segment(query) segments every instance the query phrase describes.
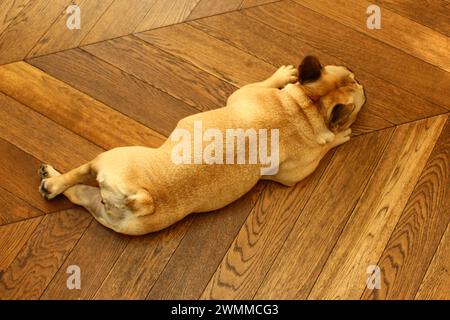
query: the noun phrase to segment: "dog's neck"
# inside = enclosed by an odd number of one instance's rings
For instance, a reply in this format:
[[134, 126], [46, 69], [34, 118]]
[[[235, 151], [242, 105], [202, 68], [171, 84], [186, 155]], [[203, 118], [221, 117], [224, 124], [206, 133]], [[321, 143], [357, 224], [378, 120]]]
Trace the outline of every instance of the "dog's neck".
[[326, 113], [321, 106], [319, 102], [320, 96], [316, 94], [313, 89], [307, 86], [302, 85], [298, 82], [293, 84], [287, 85], [284, 90], [297, 102], [300, 108], [304, 109], [313, 107], [320, 111], [321, 116], [326, 116]]
[[[315, 135], [321, 133], [327, 127], [326, 112], [319, 102], [320, 97], [315, 95], [310, 88], [301, 84], [297, 82], [297, 83], [288, 85], [283, 89], [295, 102], [299, 110], [297, 111], [304, 115], [303, 116], [304, 118], [311, 127]], [[299, 128], [300, 131], [304, 130], [304, 128]]]

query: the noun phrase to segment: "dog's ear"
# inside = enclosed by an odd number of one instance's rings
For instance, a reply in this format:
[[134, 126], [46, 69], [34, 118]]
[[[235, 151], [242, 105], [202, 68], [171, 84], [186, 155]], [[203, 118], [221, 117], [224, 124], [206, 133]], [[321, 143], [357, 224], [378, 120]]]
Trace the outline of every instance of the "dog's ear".
[[320, 78], [322, 69], [322, 67], [319, 61], [316, 57], [312, 56], [306, 56], [303, 60], [299, 67], [299, 80], [301, 84], [314, 81]]
[[349, 104], [336, 104], [333, 108], [331, 114], [329, 118], [329, 128], [332, 129], [336, 129], [346, 123], [353, 111], [355, 107], [356, 106], [353, 103]]

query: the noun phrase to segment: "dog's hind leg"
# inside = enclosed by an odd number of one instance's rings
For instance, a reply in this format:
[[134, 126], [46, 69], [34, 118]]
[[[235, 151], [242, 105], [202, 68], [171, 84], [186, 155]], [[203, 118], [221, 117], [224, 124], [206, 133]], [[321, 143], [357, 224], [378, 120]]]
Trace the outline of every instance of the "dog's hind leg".
[[102, 199], [100, 189], [101, 188], [78, 184], [67, 189], [62, 193], [73, 203], [79, 205], [83, 207], [90, 212], [95, 219], [104, 226], [108, 228], [112, 229], [118, 232], [120, 231], [117, 225], [114, 224], [109, 217]]
[[[118, 226], [113, 223], [107, 214], [100, 190], [100, 188], [82, 184], [76, 184], [65, 189], [62, 193], [73, 203], [83, 207], [90, 212], [95, 219], [104, 226], [117, 231]], [[49, 165], [42, 165], [38, 172], [42, 180], [43, 176], [44, 176], [48, 179], [63, 177], [59, 172]]]
[[40, 167], [38, 172], [41, 179], [41, 183], [39, 189], [39, 191], [43, 197], [47, 199], [51, 199], [63, 192], [70, 187], [78, 184], [82, 184], [93, 178], [92, 173], [91, 166], [91, 162], [83, 165], [64, 174], [61, 174], [57, 171], [51, 166], [47, 164], [42, 164]]

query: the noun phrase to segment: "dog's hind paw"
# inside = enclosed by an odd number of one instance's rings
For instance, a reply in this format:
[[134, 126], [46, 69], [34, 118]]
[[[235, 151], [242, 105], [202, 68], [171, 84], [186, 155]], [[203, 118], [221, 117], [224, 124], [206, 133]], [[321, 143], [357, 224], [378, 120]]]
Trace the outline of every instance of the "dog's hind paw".
[[52, 178], [47, 178], [42, 180], [39, 187], [39, 191], [42, 197], [48, 200], [52, 199], [58, 195], [59, 194], [58, 189], [53, 182], [54, 182]]
[[51, 165], [47, 164], [41, 164], [38, 170], [38, 174], [41, 180], [44, 179], [56, 176], [60, 174], [57, 170], [54, 169]]
[[38, 174], [41, 180], [46, 178], [49, 177], [49, 172], [48, 174], [47, 167], [49, 165], [43, 164], [41, 164], [38, 170]]
[[39, 192], [43, 198], [47, 199], [48, 201], [50, 198], [50, 193], [47, 187], [46, 182], [48, 180], [44, 179], [43, 179], [40, 184], [39, 188]]
[[49, 200], [55, 197], [58, 193], [59, 192], [53, 192], [53, 190], [58, 188], [55, 188], [55, 182], [52, 178], [56, 177], [60, 175], [61, 174], [50, 165], [46, 164], [41, 164], [38, 170], [38, 174], [41, 180], [41, 182], [39, 186], [39, 191], [42, 197], [43, 197], [48, 200]]

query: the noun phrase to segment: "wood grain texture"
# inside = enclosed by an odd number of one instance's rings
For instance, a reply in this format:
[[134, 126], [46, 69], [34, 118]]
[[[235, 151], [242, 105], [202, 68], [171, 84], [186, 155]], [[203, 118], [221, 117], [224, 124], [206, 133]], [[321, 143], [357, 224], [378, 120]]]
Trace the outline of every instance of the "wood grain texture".
[[[95, 158], [100, 153], [105, 150], [76, 135], [72, 132], [65, 128], [60, 126], [29, 108], [0, 93], [0, 117], [4, 120], [0, 122], [0, 137], [45, 163], [50, 163], [55, 166], [58, 170], [67, 171]], [[35, 172], [38, 167], [31, 169]], [[34, 172], [33, 177], [37, 175]]]
[[198, 4], [200, 0], [156, 0], [154, 4], [140, 23], [135, 30], [135, 32], [139, 32], [165, 26], [182, 22], [187, 18], [192, 11]]
[[[0, 282], [0, 299], [38, 299], [54, 275], [58, 270], [92, 219], [84, 210], [78, 209], [73, 209], [45, 216], [30, 238], [22, 248], [14, 260], [2, 275]], [[68, 290], [65, 283], [64, 284], [65, 289]]]
[[[2, 226], [0, 226], [0, 280], [3, 271], [5, 271], [15, 258], [23, 246], [29, 238], [42, 219], [41, 217], [34, 218]], [[7, 206], [5, 209], [9, 209]]]
[[202, 299], [252, 299], [284, 243], [291, 230], [317, 185], [325, 169], [332, 158], [333, 152], [330, 152], [313, 174], [292, 188], [288, 188], [272, 182], [263, 192], [227, 252], [202, 294]]
[[188, 229], [192, 221], [192, 216], [165, 230], [141, 237], [131, 239], [125, 249], [117, 260], [106, 278], [101, 285], [93, 299], [144, 299], [158, 278]]
[[422, 284], [415, 298], [425, 300], [433, 299], [438, 300], [446, 300], [450, 299], [450, 248], [450, 225], [449, 225], [442, 239], [438, 249], [430, 266], [426, 274]]
[[[263, 23], [239, 12], [228, 13], [228, 14], [211, 17], [188, 23], [215, 37], [276, 66], [288, 64], [298, 65], [303, 57], [310, 54], [315, 54], [320, 60], [322, 64], [349, 65], [349, 61], [336, 58], [314, 48], [304, 41], [294, 38]], [[356, 122], [352, 127], [356, 134], [389, 127], [393, 124], [399, 124], [446, 112], [445, 108], [437, 106], [398, 87], [374, 76], [362, 69], [354, 70], [358, 80], [364, 85], [367, 101]]]
[[133, 33], [136, 28], [157, 0], [115, 0], [112, 4], [100, 18], [95, 25], [81, 42], [80, 45], [85, 45]]
[[276, 2], [279, 0], [243, 0], [243, 1], [240, 7], [242, 9], [244, 9], [256, 6], [267, 4], [274, 2]]
[[443, 234], [450, 220], [450, 187], [450, 160], [450, 123], [447, 119], [447, 123], [442, 132], [405, 208], [378, 263], [382, 274], [381, 290], [370, 290], [366, 289], [362, 297], [364, 299], [413, 299], [416, 294]]
[[81, 0], [76, 3], [80, 9], [80, 16], [81, 20], [80, 29], [72, 29], [67, 28], [66, 24], [69, 17], [67, 13], [59, 16], [59, 17], [52, 25], [41, 39], [36, 44], [32, 49], [27, 56], [28, 58], [42, 55], [67, 49], [77, 47], [81, 41], [95, 25], [98, 20], [114, 1], [115, 0], [104, 0], [100, 1], [96, 0]]
[[373, 3], [365, 0], [336, 0], [332, 6], [325, 0], [295, 0], [296, 2], [321, 14], [329, 17], [340, 23], [344, 24], [368, 36], [381, 41], [444, 70], [450, 71], [450, 60], [448, 56], [448, 50], [450, 47], [450, 38], [420, 24], [406, 18], [386, 8], [382, 8], [382, 24], [381, 29], [375, 31], [367, 28], [365, 11]]
[[[233, 0], [227, 1], [205, 0], [79, 0], [82, 30], [67, 30], [67, 7], [73, 0], [2, 0], [0, 4], [0, 250], [0, 299], [265, 299], [269, 298], [308, 299], [426, 299], [449, 298], [450, 146], [449, 101], [450, 77], [445, 49], [448, 45], [448, 0], [375, 0], [382, 8], [382, 30], [365, 30], [367, 1], [338, 1], [336, 7], [323, 0]], [[37, 191], [39, 181], [36, 172], [40, 162], [50, 163], [63, 172], [91, 160], [106, 149], [123, 145], [159, 146], [182, 117], [224, 106], [229, 95], [241, 85], [267, 78], [279, 65], [296, 64], [309, 53], [318, 56], [322, 63], [348, 66], [365, 88], [367, 102], [352, 129], [358, 136], [329, 154], [314, 174], [291, 189], [267, 181], [259, 183], [247, 195], [219, 211], [193, 215], [166, 230], [141, 237], [122, 236], [99, 225], [84, 209], [75, 207], [63, 197], [44, 202]], [[367, 265], [380, 265], [382, 279], [381, 290], [366, 290]], [[70, 264], [81, 267], [81, 290], [68, 290], [66, 283]]]
[[9, 224], [27, 219], [44, 215], [44, 212], [32, 206], [25, 201], [18, 197], [16, 195], [1, 187], [0, 188], [0, 208], [2, 208], [2, 211], [0, 215], [0, 226], [7, 224]]
[[84, 47], [84, 50], [105, 61], [169, 94], [202, 111], [224, 106], [227, 98], [236, 88], [229, 84], [192, 65], [150, 45], [134, 36], [130, 36]]
[[266, 183], [261, 182], [242, 198], [222, 209], [205, 214], [201, 213], [194, 215], [192, 224], [153, 287], [148, 294], [147, 299], [198, 299], [229, 247], [250, 212], [256, 203], [262, 191], [266, 188]]
[[0, 90], [20, 102], [60, 124], [105, 149], [129, 145], [136, 145], [159, 146], [164, 140], [163, 136], [119, 113], [89, 96], [52, 77], [38, 69], [24, 62], [0, 66]]
[[[255, 296], [256, 299], [305, 299], [308, 295], [314, 284], [357, 202], [374, 171], [392, 133], [392, 128], [357, 137], [337, 149], [331, 162], [295, 224]], [[368, 150], [361, 153], [360, 150]]]
[[[167, 94], [157, 89], [145, 82], [80, 49], [74, 49], [47, 56], [39, 57], [28, 61], [28, 62], [54, 77], [87, 94], [97, 100], [154, 130], [165, 136], [169, 135], [180, 119], [198, 112], [198, 110]], [[143, 144], [157, 147], [162, 140], [161, 136], [155, 134], [153, 139], [142, 138]], [[91, 75], [86, 78], [86, 74]]]
[[365, 289], [368, 276], [367, 269], [370, 265], [376, 265], [385, 247], [412, 192], [446, 120], [447, 116], [439, 116], [397, 127], [370, 181], [352, 213], [352, 215], [342, 233], [313, 288], [307, 299], [359, 299]]
[[5, 0], [0, 3], [0, 34], [5, 30], [14, 19], [25, 7], [30, 1], [31, 0]]
[[187, 19], [188, 20], [198, 19], [203, 17], [210, 16], [218, 14], [239, 9], [243, 1], [244, 0], [229, 0], [225, 1], [219, 0], [200, 0], [194, 10], [192, 11]]
[[0, 36], [0, 64], [11, 62], [23, 59], [61, 14], [70, 3], [70, 0], [56, 0], [52, 1], [40, 0], [35, 0], [28, 3], [7, 27]]
[[[75, 207], [70, 202], [62, 198], [55, 199], [55, 201], [49, 202], [42, 198], [38, 191], [40, 180], [37, 173], [41, 161], [33, 157], [5, 140], [0, 139], [0, 175], [0, 187], [5, 189], [5, 193], [1, 196], [4, 206], [0, 206], [3, 209], [0, 218], [1, 224], [17, 221], [46, 213], [58, 211]], [[18, 206], [13, 210], [6, 210], [13, 204]], [[12, 197], [8, 197], [10, 193]]]
[[373, 3], [385, 8], [387, 8], [401, 15], [442, 33], [447, 36], [450, 36], [450, 25], [448, 21], [450, 10], [447, 0], [374, 0]]
[[196, 66], [229, 82], [238, 87], [253, 82], [260, 81], [269, 77], [276, 69], [275, 67], [217, 39], [189, 25], [176, 25], [169, 28], [164, 28], [137, 34], [138, 37], [151, 44], [180, 58], [188, 61]]
[[[95, 221], [89, 226], [79, 241], [67, 257], [61, 267], [48, 285], [40, 298], [44, 300], [53, 299], [87, 299], [92, 298], [104, 279], [108, 274], [117, 259], [126, 246], [130, 239], [130, 237], [122, 235], [104, 227]], [[67, 275], [66, 271], [69, 265], [76, 265], [80, 268], [81, 274], [81, 288], [78, 290], [68, 290], [66, 285]], [[84, 211], [86, 215], [90, 215]]]
[[287, 1], [253, 8], [242, 12], [263, 22], [272, 27], [284, 32], [293, 37], [302, 39], [317, 49], [348, 62], [348, 66], [355, 71], [362, 69], [398, 87], [448, 109], [450, 109], [450, 103], [448, 99], [448, 93], [450, 89], [450, 74], [441, 69], [430, 65], [397, 49], [362, 34], [349, 27], [340, 24], [338, 29], [335, 21], [291, 1]]

